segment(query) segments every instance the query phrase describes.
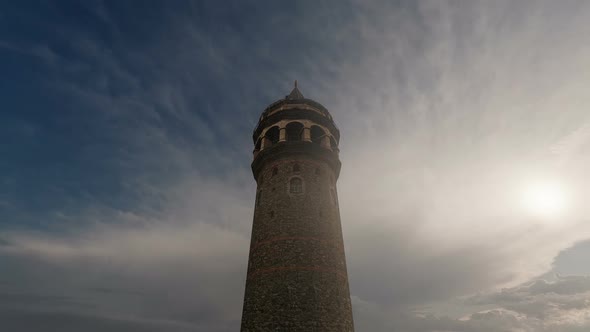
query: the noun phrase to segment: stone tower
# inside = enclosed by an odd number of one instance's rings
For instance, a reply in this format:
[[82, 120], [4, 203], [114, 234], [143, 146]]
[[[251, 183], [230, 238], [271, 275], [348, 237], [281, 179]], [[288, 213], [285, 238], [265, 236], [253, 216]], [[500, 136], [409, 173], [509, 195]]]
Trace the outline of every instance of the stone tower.
[[241, 328], [241, 332], [264, 331], [334, 331], [343, 332], [354, 331], [336, 185], [341, 165], [338, 155], [339, 131], [327, 109], [320, 104], [303, 96], [296, 85], [288, 96], [268, 106], [262, 114], [253, 134], [253, 140], [255, 145], [252, 169], [257, 185], [257, 190]]

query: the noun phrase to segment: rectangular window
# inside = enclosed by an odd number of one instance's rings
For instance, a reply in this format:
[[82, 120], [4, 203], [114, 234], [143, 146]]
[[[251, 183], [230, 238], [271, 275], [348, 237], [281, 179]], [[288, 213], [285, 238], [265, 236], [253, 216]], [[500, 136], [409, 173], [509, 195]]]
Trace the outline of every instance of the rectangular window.
[[302, 184], [302, 180], [299, 178], [292, 178], [290, 181], [290, 193], [296, 193], [294, 194], [302, 193], [303, 191]]

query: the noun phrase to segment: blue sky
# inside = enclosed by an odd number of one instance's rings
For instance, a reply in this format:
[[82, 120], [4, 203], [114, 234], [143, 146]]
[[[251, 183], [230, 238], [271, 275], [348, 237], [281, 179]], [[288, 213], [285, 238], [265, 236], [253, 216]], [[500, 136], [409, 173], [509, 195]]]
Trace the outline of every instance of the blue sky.
[[[0, 4], [0, 224], [0, 320], [16, 332], [34, 330], [40, 326], [61, 331], [161, 331], [235, 331], [239, 326], [255, 188], [250, 169], [252, 146], [251, 133], [265, 106], [289, 93], [296, 78], [304, 95], [327, 106], [341, 130], [342, 172], [338, 187], [356, 328], [360, 331], [584, 331], [590, 326], [589, 211], [584, 202], [590, 157], [590, 100], [587, 92], [590, 4], [574, 1], [547, 1], [393, 1], [204, 2], [26, 1]], [[552, 205], [551, 194], [558, 191], [566, 203], [560, 214], [547, 214], [546, 206], [530, 206], [527, 188], [554, 188], [543, 205]]]

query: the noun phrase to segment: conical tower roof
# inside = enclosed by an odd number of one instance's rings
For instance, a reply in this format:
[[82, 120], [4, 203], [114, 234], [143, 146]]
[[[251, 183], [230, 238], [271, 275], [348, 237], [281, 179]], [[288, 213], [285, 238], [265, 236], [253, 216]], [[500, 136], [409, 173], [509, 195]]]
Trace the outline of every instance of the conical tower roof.
[[294, 87], [290, 93], [283, 98], [274, 102], [264, 109], [261, 115], [257, 126], [253, 134], [253, 139], [255, 143], [262, 131], [269, 123], [278, 121], [282, 119], [305, 118], [312, 118], [316, 123], [321, 124], [330, 129], [333, 136], [338, 140], [339, 138], [339, 131], [334, 122], [328, 110], [321, 104], [313, 100], [305, 98], [298, 88], [297, 81], [294, 81]]
[[297, 86], [297, 80], [295, 80], [293, 89], [290, 93], [285, 99], [294, 100], [304, 99], [304, 97], [302, 93], [300, 91]]

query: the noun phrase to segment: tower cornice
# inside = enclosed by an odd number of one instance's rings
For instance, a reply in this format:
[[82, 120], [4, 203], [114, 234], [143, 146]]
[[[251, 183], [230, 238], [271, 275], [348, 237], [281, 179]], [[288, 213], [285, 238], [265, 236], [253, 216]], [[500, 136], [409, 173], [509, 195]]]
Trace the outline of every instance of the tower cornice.
[[260, 152], [251, 164], [252, 171], [255, 179], [257, 179], [260, 172], [266, 164], [283, 159], [291, 159], [295, 157], [307, 157], [327, 163], [334, 173], [336, 180], [339, 176], [341, 164], [337, 153], [327, 150], [319, 145], [308, 142], [299, 141], [297, 142], [292, 142], [284, 141]]
[[264, 109], [263, 114], [262, 112], [261, 118], [264, 118], [278, 109], [285, 106], [297, 104], [302, 105], [306, 105], [316, 110], [322, 114], [330, 119], [332, 119], [330, 112], [320, 103], [314, 100], [306, 98], [302, 98], [298, 99], [291, 98], [290, 99], [288, 95], [287, 98], [278, 100], [274, 102]]

